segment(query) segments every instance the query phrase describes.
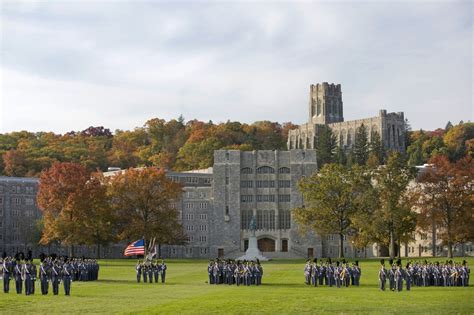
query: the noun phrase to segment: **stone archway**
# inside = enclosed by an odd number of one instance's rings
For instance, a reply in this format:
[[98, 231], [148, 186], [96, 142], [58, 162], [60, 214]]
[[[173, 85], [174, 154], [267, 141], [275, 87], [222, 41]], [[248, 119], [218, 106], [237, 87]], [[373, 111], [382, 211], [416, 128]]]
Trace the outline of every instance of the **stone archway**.
[[272, 239], [267, 237], [262, 237], [264, 238], [258, 239], [258, 247], [260, 251], [265, 252], [275, 252], [275, 240]]

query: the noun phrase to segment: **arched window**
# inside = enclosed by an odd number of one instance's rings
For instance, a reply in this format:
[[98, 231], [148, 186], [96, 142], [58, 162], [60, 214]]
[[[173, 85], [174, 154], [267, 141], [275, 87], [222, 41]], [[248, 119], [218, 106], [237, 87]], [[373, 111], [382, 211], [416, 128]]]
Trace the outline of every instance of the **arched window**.
[[279, 170], [279, 174], [290, 174], [290, 169], [287, 167], [280, 167]]
[[271, 174], [275, 173], [275, 172], [274, 168], [267, 166], [264, 166], [257, 168], [257, 171], [255, 171], [259, 174]]
[[253, 172], [254, 171], [250, 168], [246, 167], [241, 169], [241, 174], [252, 174]]

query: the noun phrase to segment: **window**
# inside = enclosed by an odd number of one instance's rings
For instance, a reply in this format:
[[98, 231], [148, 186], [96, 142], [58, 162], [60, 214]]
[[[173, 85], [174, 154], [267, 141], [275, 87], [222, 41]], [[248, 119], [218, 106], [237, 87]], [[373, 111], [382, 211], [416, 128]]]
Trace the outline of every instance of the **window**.
[[241, 202], [244, 203], [248, 203], [253, 202], [253, 195], [241, 195]]
[[207, 236], [199, 236], [199, 241], [202, 242], [206, 242], [207, 240]]
[[256, 187], [259, 188], [274, 188], [275, 186], [275, 181], [271, 180], [260, 180], [256, 182]]
[[427, 240], [427, 234], [422, 233], [421, 235], [420, 233], [420, 239], [423, 240]]
[[249, 180], [245, 180], [241, 181], [241, 188], [253, 188], [253, 181]]
[[288, 210], [279, 210], [279, 229], [290, 229], [291, 225], [291, 212]]
[[278, 197], [278, 201], [281, 202], [290, 202], [290, 195], [279, 195]]
[[25, 198], [25, 204], [28, 206], [30, 206], [34, 204], [34, 202], [33, 198]]
[[200, 231], [207, 231], [207, 225], [200, 225]]
[[275, 211], [273, 210], [257, 210], [257, 229], [267, 229], [265, 230], [275, 229]]
[[0, 205], [3, 204], [3, 197], [0, 197]]
[[253, 211], [251, 210], [241, 210], [241, 228], [242, 230], [246, 230], [249, 229], [250, 222], [253, 215]]
[[275, 195], [257, 195], [257, 202], [275, 202]]
[[257, 168], [257, 174], [271, 174], [275, 173], [275, 172], [274, 168], [267, 166], [264, 166]]
[[289, 188], [291, 187], [291, 183], [290, 180], [279, 180], [278, 183], [278, 187], [281, 188]]
[[207, 220], [207, 214], [199, 214], [199, 219], [202, 220]]
[[202, 209], [207, 209], [208, 205], [207, 202], [202, 202], [199, 204], [199, 208]]
[[253, 174], [253, 170], [251, 168], [245, 167], [247, 168], [242, 168], [241, 170], [241, 174]]
[[290, 169], [287, 167], [283, 167], [279, 168], [279, 174], [290, 174]]

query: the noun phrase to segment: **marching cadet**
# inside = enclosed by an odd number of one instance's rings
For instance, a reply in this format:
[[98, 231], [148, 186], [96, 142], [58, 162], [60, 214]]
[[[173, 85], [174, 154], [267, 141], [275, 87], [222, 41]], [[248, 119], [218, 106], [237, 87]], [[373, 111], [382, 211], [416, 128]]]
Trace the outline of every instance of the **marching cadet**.
[[327, 263], [326, 276], [327, 274], [327, 282], [331, 288], [335, 283], [334, 280], [334, 272], [335, 268], [332, 264], [330, 258]]
[[257, 263], [255, 267], [255, 271], [256, 283], [257, 286], [261, 285], [262, 278], [263, 274], [263, 269], [258, 260], [257, 258]]
[[320, 260], [320, 263], [318, 275], [319, 285], [322, 286], [323, 284], [323, 282], [326, 276], [326, 266], [324, 265], [322, 260]]
[[353, 277], [349, 263], [346, 263], [345, 267], [343, 267], [344, 269], [344, 277], [341, 278], [345, 287], [349, 287], [351, 280]]
[[22, 269], [21, 271], [22, 266], [21, 262], [18, 260], [16, 260], [14, 267], [14, 275], [16, 287], [16, 290], [17, 294], [21, 294], [22, 292], [22, 284], [23, 280], [22, 275]]
[[70, 295], [71, 283], [73, 272], [74, 270], [72, 265], [68, 258], [66, 258], [63, 267], [62, 272], [65, 295], [68, 296]]
[[23, 265], [22, 264], [22, 269], [23, 277], [25, 285], [25, 293], [26, 295], [30, 295], [32, 290], [31, 287], [31, 277], [32, 279], [31, 270], [31, 265], [29, 260], [27, 259]]
[[160, 266], [159, 264], [160, 274], [161, 272], [161, 277], [162, 281], [161, 281], [164, 285], [165, 281], [167, 266], [164, 260], [163, 259]]
[[355, 261], [355, 262], [352, 269], [353, 281], [353, 285], [358, 286], [360, 285], [361, 270], [359, 266], [358, 261]]
[[389, 283], [389, 287], [391, 291], [394, 291], [395, 289], [395, 277], [396, 265], [394, 264], [392, 259], [391, 258], [389, 262], [390, 264], [390, 269], [388, 273]]
[[148, 269], [148, 267], [144, 261], [142, 264], [142, 265], [143, 282], [146, 283], [147, 283]]
[[306, 285], [310, 285], [311, 281], [311, 264], [309, 259], [308, 259], [304, 268], [305, 283]]
[[10, 275], [12, 271], [12, 265], [10, 257], [7, 257], [5, 253], [4, 255], [3, 266], [3, 283], [4, 293], [9, 293]]
[[317, 258], [314, 258], [313, 263], [311, 267], [311, 277], [312, 285], [316, 287], [317, 287], [318, 278], [319, 272], [317, 265]]
[[150, 263], [148, 263], [148, 279], [150, 284], [153, 283], [153, 265], [150, 261]]
[[140, 283], [142, 270], [142, 266], [140, 260], [138, 260], [136, 265], [135, 267], [137, 279], [137, 283]]
[[410, 291], [412, 279], [412, 267], [410, 262], [408, 262], [406, 266], [405, 273], [406, 290], [409, 291]]
[[56, 260], [52, 263], [51, 272], [51, 281], [54, 295], [58, 295], [59, 293], [59, 284], [61, 277], [61, 266], [58, 260]]
[[32, 258], [31, 261], [31, 273], [30, 271], [31, 277], [31, 294], [35, 294], [35, 286], [37, 275], [37, 268]]
[[395, 272], [395, 278], [396, 288], [398, 292], [402, 291], [403, 287], [403, 279], [404, 275], [401, 264], [401, 263], [400, 259], [397, 263], [397, 266]]
[[209, 284], [214, 284], [214, 279], [212, 271], [213, 271], [213, 264], [214, 264], [213, 260], [209, 260], [209, 263], [207, 269], [208, 272]]
[[158, 261], [156, 261], [154, 262], [156, 263], [152, 264], [152, 268], [153, 270], [155, 283], [158, 283], [159, 279], [160, 267]]
[[380, 289], [383, 291], [385, 291], [385, 287], [387, 275], [387, 272], [385, 268], [384, 259], [381, 259], [381, 267], [379, 271], [379, 275]]
[[47, 295], [48, 293], [49, 286], [48, 279], [49, 268], [47, 260], [43, 257], [40, 258], [40, 266], [39, 275], [41, 287], [41, 291], [42, 295]]
[[340, 263], [338, 260], [336, 263], [336, 267], [334, 269], [334, 279], [337, 287], [340, 288], [341, 286], [341, 278], [342, 268], [340, 267]]

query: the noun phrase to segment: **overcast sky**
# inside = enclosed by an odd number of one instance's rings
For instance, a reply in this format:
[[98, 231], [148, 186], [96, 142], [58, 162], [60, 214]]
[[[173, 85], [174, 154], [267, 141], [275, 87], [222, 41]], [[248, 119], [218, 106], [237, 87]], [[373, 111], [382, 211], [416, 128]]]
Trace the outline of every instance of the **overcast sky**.
[[300, 123], [306, 122], [309, 85], [324, 81], [342, 84], [345, 121], [375, 116], [381, 108], [396, 112], [403, 111], [414, 129], [432, 129], [445, 126], [447, 121], [474, 120], [473, 89], [473, 1], [424, 1], [390, 2], [386, 1], [308, 2], [291, 3], [287, 2], [217, 2], [101, 1], [9, 1], [1, 0], [1, 64], [0, 133], [22, 130], [64, 132], [84, 129], [90, 126], [104, 126], [111, 129], [132, 129], [155, 117], [170, 119], [183, 115], [186, 120], [195, 119], [217, 122], [235, 120], [248, 123], [260, 120]]

